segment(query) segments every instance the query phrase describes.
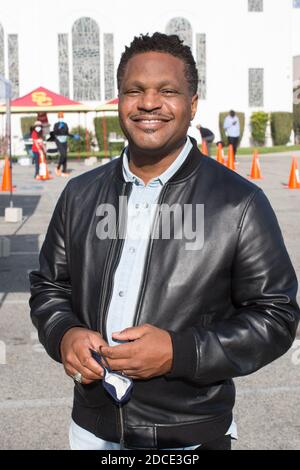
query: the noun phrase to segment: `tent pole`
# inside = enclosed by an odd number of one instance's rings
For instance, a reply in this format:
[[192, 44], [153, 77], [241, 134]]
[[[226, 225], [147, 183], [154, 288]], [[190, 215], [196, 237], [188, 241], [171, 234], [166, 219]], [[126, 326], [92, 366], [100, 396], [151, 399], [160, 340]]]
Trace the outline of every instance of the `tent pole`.
[[[78, 115], [78, 132], [80, 135], [80, 130], [81, 114], [79, 110]], [[77, 161], [80, 161], [80, 152], [78, 152], [77, 159]]]
[[86, 145], [86, 153], [88, 157], [90, 156], [90, 152], [89, 139], [89, 135], [87, 125], [87, 113], [85, 113], [85, 129]]
[[103, 114], [102, 124], [103, 126], [103, 133], [104, 151], [104, 158], [108, 158], [107, 138], [107, 126], [105, 112]]

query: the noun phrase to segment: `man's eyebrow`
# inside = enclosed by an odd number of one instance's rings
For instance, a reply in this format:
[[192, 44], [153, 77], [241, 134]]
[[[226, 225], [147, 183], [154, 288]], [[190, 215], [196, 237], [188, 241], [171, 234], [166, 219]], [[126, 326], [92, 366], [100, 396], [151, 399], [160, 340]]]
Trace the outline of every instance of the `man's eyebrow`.
[[[133, 80], [133, 81], [125, 85], [126, 88], [136, 87], [142, 89], [146, 88], [145, 87], [145, 84], [142, 82], [137, 80]], [[173, 88], [179, 88], [178, 84], [175, 84], [175, 83], [168, 80], [164, 80], [164, 81], [158, 83], [157, 87], [160, 88], [167, 86]]]

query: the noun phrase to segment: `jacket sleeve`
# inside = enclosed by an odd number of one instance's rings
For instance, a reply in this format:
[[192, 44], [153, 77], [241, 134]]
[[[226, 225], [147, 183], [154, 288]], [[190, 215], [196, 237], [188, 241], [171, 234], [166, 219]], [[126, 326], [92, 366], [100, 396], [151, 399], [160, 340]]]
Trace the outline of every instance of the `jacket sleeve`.
[[276, 217], [264, 193], [258, 189], [245, 211], [239, 227], [240, 233], [232, 266], [231, 293], [232, 302], [235, 308], [235, 314], [227, 319], [224, 311], [223, 320], [206, 328], [196, 326], [181, 332], [170, 332], [173, 345], [173, 366], [167, 378], [183, 378], [203, 384], [207, 384], [252, 373], [284, 354], [292, 344], [295, 336], [299, 319], [299, 308], [296, 301], [297, 287], [297, 279], [286, 249]]
[[56, 361], [61, 362], [60, 351], [60, 343], [63, 336], [70, 328], [77, 326], [85, 327], [74, 314], [72, 310], [71, 293], [71, 283], [67, 258], [66, 251], [64, 227], [65, 225], [65, 207], [68, 184], [59, 199], [52, 216], [40, 254], [39, 261], [39, 270], [31, 272], [29, 276], [31, 287], [31, 297], [29, 302], [31, 310], [31, 319], [38, 331], [39, 339], [45, 348], [48, 354]]

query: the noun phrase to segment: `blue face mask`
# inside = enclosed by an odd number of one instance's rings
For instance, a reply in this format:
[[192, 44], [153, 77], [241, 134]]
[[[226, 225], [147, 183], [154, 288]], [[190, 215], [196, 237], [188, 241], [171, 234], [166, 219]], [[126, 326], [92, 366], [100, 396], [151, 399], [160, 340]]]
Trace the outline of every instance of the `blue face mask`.
[[100, 364], [104, 371], [104, 376], [102, 380], [102, 384], [104, 388], [109, 394], [118, 404], [122, 404], [129, 401], [133, 386], [133, 382], [131, 378], [130, 378], [124, 374], [116, 372], [111, 370], [104, 356], [96, 352], [97, 351], [90, 350], [92, 357]]

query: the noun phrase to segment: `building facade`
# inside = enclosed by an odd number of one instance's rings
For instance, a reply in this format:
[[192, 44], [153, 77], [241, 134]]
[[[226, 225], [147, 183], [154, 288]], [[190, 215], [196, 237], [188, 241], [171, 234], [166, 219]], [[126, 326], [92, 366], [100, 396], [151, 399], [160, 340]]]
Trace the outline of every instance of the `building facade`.
[[[178, 34], [192, 49], [199, 71], [198, 91], [200, 99], [197, 115], [194, 122], [210, 128], [219, 136], [218, 125], [218, 113], [234, 109], [246, 114], [246, 127], [242, 144], [249, 145], [250, 134], [249, 122], [252, 112], [262, 110], [267, 111], [292, 111], [293, 99], [293, 56], [300, 55], [300, 5], [300, 0], [196, 0], [154, 0], [148, 5], [137, 0], [124, 1], [120, 0], [75, 0], [70, 1], [53, 0], [47, 4], [34, 0], [0, 0], [0, 72], [12, 81], [14, 97], [22, 96], [38, 86], [42, 86], [76, 100], [93, 105], [117, 96], [116, 71], [121, 54], [134, 35], [158, 31]], [[18, 122], [14, 120], [14, 133], [18, 134]]]

